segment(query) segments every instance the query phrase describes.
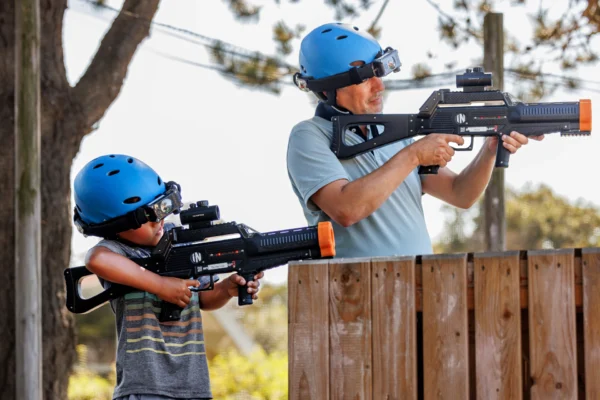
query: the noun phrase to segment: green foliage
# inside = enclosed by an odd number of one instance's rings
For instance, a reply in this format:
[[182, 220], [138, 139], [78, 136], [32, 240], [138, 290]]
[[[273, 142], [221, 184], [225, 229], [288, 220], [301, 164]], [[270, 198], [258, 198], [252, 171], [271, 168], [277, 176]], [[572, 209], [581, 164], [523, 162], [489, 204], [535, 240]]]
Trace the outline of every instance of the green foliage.
[[285, 352], [276, 352], [268, 354], [260, 348], [247, 358], [232, 350], [216, 356], [209, 364], [209, 368], [212, 392], [215, 399], [230, 400], [282, 400], [288, 398], [288, 358]]
[[[514, 56], [509, 60], [506, 56], [506, 73], [519, 83], [513, 93], [516, 97], [529, 102], [538, 101], [561, 87], [577, 89], [582, 81], [575, 76], [562, 76], [546, 74], [544, 70], [549, 65], [556, 65], [566, 72], [575, 72], [580, 65], [597, 63], [599, 56], [592, 41], [600, 32], [600, 7], [597, 0], [571, 0], [561, 9], [553, 3], [540, 3], [537, 12], [530, 16], [532, 34], [528, 37], [513, 36], [509, 29], [505, 29], [504, 45], [505, 54]], [[229, 45], [218, 43], [212, 49], [213, 61], [223, 68], [223, 76], [247, 87], [259, 88], [279, 95], [282, 80], [291, 81], [289, 76], [297, 71], [297, 67], [281, 61], [278, 56], [288, 56], [294, 52], [292, 41], [300, 38], [305, 28], [302, 24], [292, 28], [283, 19], [272, 26], [276, 56], [241, 54]], [[506, 6], [521, 7], [533, 4], [533, 0], [455, 0], [453, 9], [443, 9], [434, 0], [426, 0], [435, 9], [441, 41], [457, 49], [466, 43], [473, 42], [483, 45], [483, 17], [490, 12], [497, 12]], [[383, 28], [378, 22], [390, 0], [379, 3], [368, 0], [324, 0], [324, 5], [334, 12], [332, 20], [345, 21], [354, 19], [376, 4], [380, 9], [376, 19], [366, 30], [378, 38]], [[249, 0], [224, 0], [235, 18], [243, 23], [259, 23], [261, 10], [268, 3]], [[430, 77], [433, 73], [425, 63], [414, 63], [413, 78], [418, 80]], [[443, 66], [448, 71], [453, 71], [457, 60], [446, 60]], [[438, 58], [431, 51], [428, 58]], [[279, 5], [282, 0], [273, 0], [273, 4]], [[291, 4], [302, 0], [289, 0]], [[255, 7], [254, 2], [263, 4]]]
[[84, 345], [78, 345], [76, 349], [77, 351], [77, 361], [76, 372], [69, 377], [68, 400], [111, 400], [115, 384], [115, 378], [114, 373], [107, 377], [103, 377], [94, 373], [88, 369], [87, 360], [88, 348]]
[[[286, 56], [293, 53], [292, 40], [300, 38], [306, 26], [299, 24], [291, 28], [286, 21], [280, 20], [272, 27], [277, 57], [268, 57], [257, 53], [253, 54], [242, 52], [232, 46], [219, 41], [212, 46], [211, 53], [213, 62], [221, 67], [225, 78], [229, 79], [248, 87], [258, 88], [279, 95], [281, 82], [284, 78], [291, 82], [290, 76], [297, 71], [297, 67], [288, 64], [280, 60], [278, 56]], [[340, 21], [350, 17], [357, 17], [362, 11], [370, 8], [372, 1], [368, 0], [325, 0], [324, 4], [335, 12], [333, 20]], [[228, 5], [235, 19], [243, 23], [259, 23], [262, 6], [254, 6], [250, 0], [224, 0]], [[375, 36], [379, 35], [381, 29], [374, 23], [367, 29]], [[279, 4], [281, 0], [274, 0], [273, 4]], [[289, 0], [293, 3], [300, 0]]]
[[[516, 96], [527, 101], [538, 100], [562, 86], [573, 89], [579, 86], [579, 80], [575, 77], [559, 77], [542, 74], [544, 69], [548, 64], [558, 65], [565, 72], [575, 71], [581, 65], [597, 63], [598, 55], [591, 44], [592, 39], [600, 33], [600, 8], [597, 0], [574, 0], [565, 3], [565, 8], [557, 11], [555, 3], [540, 3], [535, 14], [529, 16], [533, 32], [531, 37], [514, 37], [509, 30], [505, 29], [504, 47], [506, 54], [513, 54], [511, 65], [507, 70], [518, 80], [530, 83], [521, 86]], [[484, 16], [490, 12], [497, 12], [507, 5], [514, 7], [525, 6], [533, 2], [524, 0], [461, 0], [454, 2], [454, 14], [443, 11], [431, 1], [427, 0], [438, 10], [440, 36], [442, 40], [455, 48], [470, 41], [483, 44], [483, 26]], [[553, 9], [551, 14], [550, 9], [551, 4]]]
[[107, 303], [90, 313], [84, 314], [78, 314], [75, 316], [78, 339], [79, 343], [90, 344], [98, 340], [109, 340], [114, 339], [116, 330], [115, 325], [114, 314], [111, 309], [109, 303]]
[[[600, 246], [600, 207], [580, 200], [573, 203], [553, 193], [549, 187], [541, 185], [536, 188], [529, 186], [520, 193], [508, 189], [506, 199], [506, 221], [507, 227], [506, 244], [507, 250], [514, 250], [591, 247]], [[479, 211], [484, 204], [481, 200], [478, 207], [467, 210], [461, 210], [448, 206], [443, 206], [443, 211], [446, 215], [443, 238], [433, 246], [436, 253], [470, 252], [485, 251], [483, 232], [483, 217]]]
[[68, 400], [111, 400], [114, 388], [114, 383], [110, 382], [109, 380], [96, 375], [89, 371], [84, 372], [79, 372], [71, 376], [69, 379]]
[[242, 316], [242, 324], [244, 328], [267, 353], [276, 352], [287, 352], [288, 343], [287, 340], [287, 285], [276, 285], [262, 284], [260, 288], [259, 299], [255, 306], [251, 307], [246, 307]]

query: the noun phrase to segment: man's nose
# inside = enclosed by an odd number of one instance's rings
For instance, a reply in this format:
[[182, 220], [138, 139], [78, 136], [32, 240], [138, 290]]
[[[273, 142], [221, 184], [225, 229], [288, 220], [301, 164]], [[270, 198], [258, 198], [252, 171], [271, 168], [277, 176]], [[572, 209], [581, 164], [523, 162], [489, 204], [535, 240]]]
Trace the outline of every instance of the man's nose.
[[383, 82], [382, 78], [378, 77], [373, 77], [372, 80], [372, 86], [373, 90], [377, 92], [382, 91], [385, 89], [385, 86]]

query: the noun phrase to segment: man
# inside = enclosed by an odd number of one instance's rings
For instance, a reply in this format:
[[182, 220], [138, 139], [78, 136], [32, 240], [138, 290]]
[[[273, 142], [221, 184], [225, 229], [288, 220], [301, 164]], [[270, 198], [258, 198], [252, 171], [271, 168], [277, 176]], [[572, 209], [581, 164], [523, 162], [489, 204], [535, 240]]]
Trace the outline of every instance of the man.
[[[396, 51], [390, 48], [384, 50], [371, 35], [347, 24], [331, 23], [316, 28], [303, 39], [300, 51], [300, 72], [293, 79], [301, 89], [310, 89], [320, 100], [313, 118], [301, 122], [293, 128], [289, 138], [287, 158], [288, 173], [293, 189], [301, 203], [308, 223], [315, 224], [321, 221], [333, 221], [338, 257], [353, 257], [428, 254], [432, 253], [432, 245], [426, 226], [421, 199], [423, 193], [429, 194], [454, 206], [467, 209], [472, 206], [484, 191], [493, 172], [498, 138], [489, 138], [471, 163], [458, 175], [447, 167], [455, 152], [450, 143], [461, 145], [465, 142], [461, 136], [448, 134], [430, 134], [417, 141], [409, 139], [384, 146], [347, 160], [339, 160], [330, 149], [333, 133], [331, 117], [341, 113], [364, 114], [381, 113], [383, 109], [383, 90], [382, 72], [374, 67], [373, 60], [382, 57], [389, 57], [384, 65], [400, 66]], [[513, 131], [509, 136], [502, 137], [504, 147], [513, 153], [528, 142], [527, 137]], [[355, 133], [347, 132], [349, 140], [359, 141], [377, 134], [365, 126]], [[437, 165], [441, 166], [437, 175], [419, 175], [417, 166]], [[533, 139], [541, 140], [542, 136]]]

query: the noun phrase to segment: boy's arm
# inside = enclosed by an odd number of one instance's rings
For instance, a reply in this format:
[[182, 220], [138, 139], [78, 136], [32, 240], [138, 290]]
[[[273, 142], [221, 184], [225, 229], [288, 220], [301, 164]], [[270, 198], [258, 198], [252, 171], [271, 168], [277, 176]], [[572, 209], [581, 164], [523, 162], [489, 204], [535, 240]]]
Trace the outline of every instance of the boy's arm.
[[144, 291], [157, 295], [162, 300], [184, 307], [190, 302], [191, 296], [191, 292], [188, 286], [199, 286], [199, 282], [194, 279], [182, 279], [170, 277], [163, 277], [138, 265], [124, 256], [116, 253], [104, 247], [99, 246], [92, 249], [86, 256], [86, 268], [101, 278], [114, 283], [132, 287]]
[[[209, 311], [218, 309], [224, 306], [232, 297], [236, 297], [238, 294], [238, 286], [242, 286], [246, 284], [246, 282], [242, 276], [237, 274], [232, 274], [226, 279], [215, 284], [213, 290], [205, 291], [200, 291], [200, 301], [201, 309]], [[254, 300], [258, 298], [257, 294], [260, 284], [259, 280], [264, 276], [264, 272], [261, 271], [259, 274], [255, 275], [254, 280], [248, 283], [248, 293], [251, 293]]]

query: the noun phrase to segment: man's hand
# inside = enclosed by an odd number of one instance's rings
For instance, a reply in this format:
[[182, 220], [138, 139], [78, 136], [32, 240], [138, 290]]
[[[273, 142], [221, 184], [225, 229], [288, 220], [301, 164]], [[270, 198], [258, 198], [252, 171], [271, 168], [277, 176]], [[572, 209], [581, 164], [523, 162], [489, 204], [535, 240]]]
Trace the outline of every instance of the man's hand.
[[161, 277], [160, 282], [160, 288], [156, 295], [162, 300], [176, 305], [180, 307], [185, 308], [190, 301], [192, 294], [189, 288], [190, 286], [197, 287], [200, 285], [199, 281], [195, 279], [183, 279], [172, 277]]
[[[524, 145], [528, 144], [528, 139], [539, 141], [544, 140], [544, 135], [534, 136], [528, 137], [514, 131], [507, 135], [502, 136], [503, 145], [511, 154], [515, 154], [520, 147]], [[496, 154], [498, 139], [497, 137], [492, 137], [487, 139], [488, 150], [495, 154]]]
[[[233, 274], [228, 277], [230, 284], [228, 288], [228, 294], [232, 297], [238, 296], [238, 286], [246, 286], [246, 281], [241, 275]], [[259, 274], [255, 275], [253, 281], [248, 282], [247, 292], [252, 294], [253, 301], [254, 300], [258, 299], [257, 293], [259, 290], [260, 283], [259, 280], [264, 277], [264, 273], [262, 270]]]
[[418, 165], [427, 166], [437, 165], [441, 168], [445, 167], [452, 158], [456, 151], [450, 146], [450, 143], [455, 143], [459, 145], [464, 145], [464, 139], [460, 136], [452, 134], [430, 134], [415, 142], [411, 146], [418, 160]]

